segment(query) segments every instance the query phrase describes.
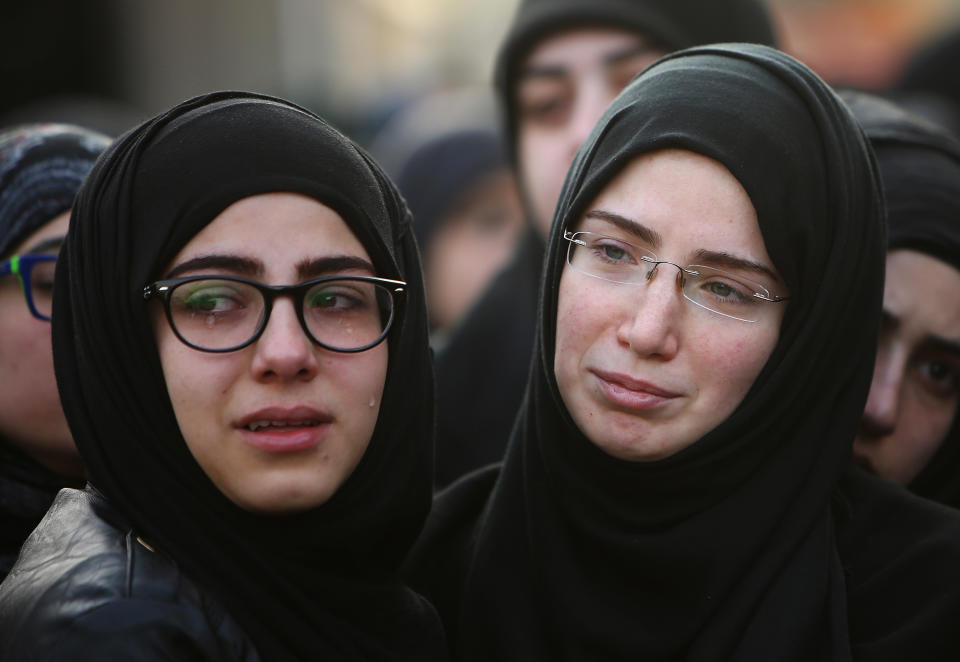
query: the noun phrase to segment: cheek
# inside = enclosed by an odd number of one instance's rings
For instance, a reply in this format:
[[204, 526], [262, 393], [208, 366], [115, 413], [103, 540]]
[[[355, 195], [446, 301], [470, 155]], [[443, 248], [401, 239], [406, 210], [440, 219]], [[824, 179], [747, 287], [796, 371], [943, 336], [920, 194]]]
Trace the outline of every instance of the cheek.
[[689, 337], [688, 342], [695, 351], [695, 358], [691, 363], [701, 375], [696, 381], [702, 393], [712, 391], [711, 401], [721, 401], [727, 403], [726, 409], [732, 412], [741, 402], [766, 364], [777, 342], [777, 333], [764, 333], [761, 328], [752, 333], [723, 335], [715, 333], [705, 334], [701, 338]]
[[957, 412], [957, 399], [932, 401], [929, 395], [922, 392], [921, 386], [914, 385], [906, 389], [900, 409], [895, 436], [907, 436], [912, 452], [929, 457], [938, 449], [950, 430]]
[[[377, 423], [382, 402], [387, 374], [388, 355], [387, 344], [383, 343], [372, 349], [355, 355], [327, 355], [322, 362], [316, 386], [323, 391], [320, 397], [336, 399], [341, 409], [340, 417], [349, 431], [349, 436], [365, 449]], [[329, 383], [329, 389], [323, 385]]]
[[584, 357], [602, 336], [605, 326], [605, 321], [611, 318], [611, 310], [601, 311], [595, 309], [595, 304], [590, 304], [600, 300], [582, 292], [565, 273], [561, 280], [558, 295], [557, 318], [555, 342], [554, 370], [561, 394], [566, 398], [569, 391], [577, 381], [580, 366]]

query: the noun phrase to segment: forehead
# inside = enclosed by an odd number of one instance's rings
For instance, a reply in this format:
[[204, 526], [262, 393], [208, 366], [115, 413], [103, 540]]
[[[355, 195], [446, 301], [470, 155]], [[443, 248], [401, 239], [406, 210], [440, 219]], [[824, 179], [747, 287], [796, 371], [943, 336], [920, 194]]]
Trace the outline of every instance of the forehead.
[[640, 221], [665, 225], [662, 231], [668, 233], [673, 229], [688, 234], [719, 233], [752, 238], [762, 242], [755, 210], [749, 197], [737, 179], [720, 163], [708, 157], [685, 150], [670, 149], [647, 153], [635, 158], [607, 184], [585, 211], [599, 206]]
[[224, 253], [249, 257], [268, 263], [274, 261], [294, 262], [304, 259], [311, 259], [319, 255], [338, 254], [356, 255], [369, 260], [369, 255], [362, 244], [341, 216], [331, 208], [310, 197], [295, 193], [280, 192], [256, 195], [236, 201], [219, 214], [184, 246], [175, 258], [174, 263], [202, 254]]
[[544, 38], [534, 46], [524, 60], [520, 71], [522, 81], [524, 71], [534, 67], [553, 67], [572, 70], [589, 68], [603, 62], [605, 58], [625, 49], [635, 48], [645, 43], [644, 37], [638, 33], [619, 28], [597, 27], [559, 31]]
[[933, 335], [952, 340], [960, 340], [960, 272], [952, 266], [931, 256], [914, 250], [899, 249], [890, 251], [887, 257], [886, 278], [884, 293], [884, 307], [886, 311], [899, 319], [901, 324], [912, 329], [919, 336]]

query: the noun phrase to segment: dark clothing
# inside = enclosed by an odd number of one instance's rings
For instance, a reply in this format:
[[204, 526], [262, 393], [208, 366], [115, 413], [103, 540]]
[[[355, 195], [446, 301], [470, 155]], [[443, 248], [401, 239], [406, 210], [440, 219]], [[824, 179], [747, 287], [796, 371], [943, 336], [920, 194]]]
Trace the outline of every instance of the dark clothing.
[[24, 556], [0, 588], [0, 659], [13, 661], [156, 660], [255, 661], [261, 660], [251, 642], [215, 599], [183, 574], [173, 560], [147, 546], [121, 514], [93, 489], [63, 489], [43, 520], [24, 545]]
[[437, 419], [436, 484], [443, 487], [476, 468], [502, 460], [508, 438], [527, 383], [532, 349], [533, 330], [536, 324], [536, 300], [544, 249], [543, 242], [532, 227], [528, 227], [508, 265], [496, 277], [438, 353], [436, 364], [437, 383], [444, 386], [437, 389]]
[[[890, 250], [903, 249], [926, 254], [960, 271], [960, 143], [944, 130], [885, 101], [869, 94], [847, 91], [843, 95], [873, 145], [882, 179], [888, 214], [888, 245]], [[908, 486], [914, 493], [960, 509], [960, 416], [955, 416], [951, 429], [927, 464]]]
[[[501, 271], [437, 354], [437, 484], [442, 487], [471, 470], [502, 459], [528, 380], [535, 333], [538, 289], [543, 265], [544, 240], [532, 223], [507, 266]], [[515, 84], [522, 63], [531, 50], [543, 40], [568, 28], [608, 27], [629, 30], [650, 38], [657, 47], [668, 51], [706, 43], [735, 41], [774, 44], [776, 37], [763, 3], [756, 0], [525, 0], [519, 4], [498, 55], [495, 78], [508, 150], [516, 165], [518, 114], [515, 105]]]
[[[959, 579], [960, 525], [954, 513], [853, 468], [841, 480], [831, 507], [839, 563], [843, 570], [842, 579], [847, 593], [852, 660], [954, 660], [960, 648], [960, 633], [955, 626], [960, 604], [955, 588]], [[486, 525], [486, 507], [500, 469], [497, 465], [466, 476], [439, 495], [421, 540], [413, 550], [407, 570], [413, 586], [433, 601], [442, 615], [449, 642], [458, 641], [460, 630], [470, 626], [461, 619], [465, 582], [476, 552], [476, 540], [483, 538]], [[516, 540], [509, 544], [518, 549], [523, 542]]]
[[0, 581], [5, 577], [16, 560], [23, 542], [43, 517], [57, 493], [64, 486], [80, 484], [83, 482], [54, 474], [0, 440]]
[[[267, 660], [429, 660], [445, 658], [442, 629], [433, 607], [399, 581], [398, 566], [422, 527], [432, 496], [433, 381], [422, 278], [409, 212], [389, 179], [363, 150], [314, 114], [280, 99], [242, 92], [218, 92], [188, 100], [133, 129], [113, 144], [96, 164], [79, 192], [55, 279], [53, 330], [54, 359], [62, 402], [91, 483], [118, 509], [136, 531], [212, 592]], [[377, 276], [406, 281], [401, 307], [388, 334], [389, 360], [376, 426], [359, 464], [326, 502], [301, 512], [268, 515], [243, 509], [222, 493], [195, 460], [179, 428], [156, 347], [151, 304], [144, 303], [144, 286], [164, 277], [171, 261], [194, 236], [237, 200], [275, 191], [305, 195], [335, 211], [364, 247]]]
[[[886, 243], [883, 200], [872, 152], [855, 119], [830, 88], [803, 64], [776, 50], [755, 45], [731, 44], [694, 48], [665, 57], [637, 77], [608, 108], [577, 155], [565, 181], [547, 247], [531, 378], [501, 471], [482, 507], [475, 493], [448, 498], [464, 503], [466, 521], [449, 527], [427, 524], [437, 543], [435, 554], [427, 538], [411, 561], [418, 587], [431, 586], [436, 573], [459, 578], [460, 597], [433, 596], [452, 628], [451, 644], [458, 660], [600, 660], [788, 662], [904, 659], [904, 650], [916, 650], [908, 659], [955, 659], [960, 653], [955, 625], [944, 626], [960, 612], [957, 553], [960, 548], [960, 515], [879, 483], [848, 497], [842, 484], [870, 386], [881, 310]], [[631, 462], [608, 455], [578, 428], [564, 402], [554, 371], [559, 284], [566, 268], [564, 230], [573, 230], [608, 184], [639, 156], [667, 149], [682, 149], [713, 159], [733, 174], [751, 200], [766, 250], [789, 294], [776, 343], [749, 390], [729, 416], [683, 449], [657, 461]], [[610, 354], [629, 362], [635, 379], [669, 374], [668, 357], [629, 348], [635, 354]], [[949, 652], [945, 658], [925, 654], [934, 641]], [[445, 516], [447, 496], [439, 497], [435, 517]], [[736, 250], [736, 246], [697, 246], [689, 250]], [[894, 578], [889, 594], [880, 585], [886, 575]]]

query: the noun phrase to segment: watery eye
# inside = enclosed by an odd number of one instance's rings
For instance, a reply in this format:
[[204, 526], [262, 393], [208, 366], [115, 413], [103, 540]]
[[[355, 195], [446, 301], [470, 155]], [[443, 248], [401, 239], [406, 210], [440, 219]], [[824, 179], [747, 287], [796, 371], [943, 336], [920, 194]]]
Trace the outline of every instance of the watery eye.
[[606, 257], [615, 260], [621, 260], [628, 256], [628, 253], [623, 248], [613, 245], [604, 245], [602, 249]]

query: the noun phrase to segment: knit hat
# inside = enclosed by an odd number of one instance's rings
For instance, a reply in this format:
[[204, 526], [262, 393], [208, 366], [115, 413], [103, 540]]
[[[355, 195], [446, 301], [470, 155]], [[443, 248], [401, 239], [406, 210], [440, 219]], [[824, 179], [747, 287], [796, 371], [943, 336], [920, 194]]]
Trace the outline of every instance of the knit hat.
[[61, 213], [70, 209], [80, 184], [98, 156], [111, 141], [107, 136], [75, 126], [63, 124], [34, 124], [15, 127], [0, 132], [0, 256], [4, 256], [34, 231]]

